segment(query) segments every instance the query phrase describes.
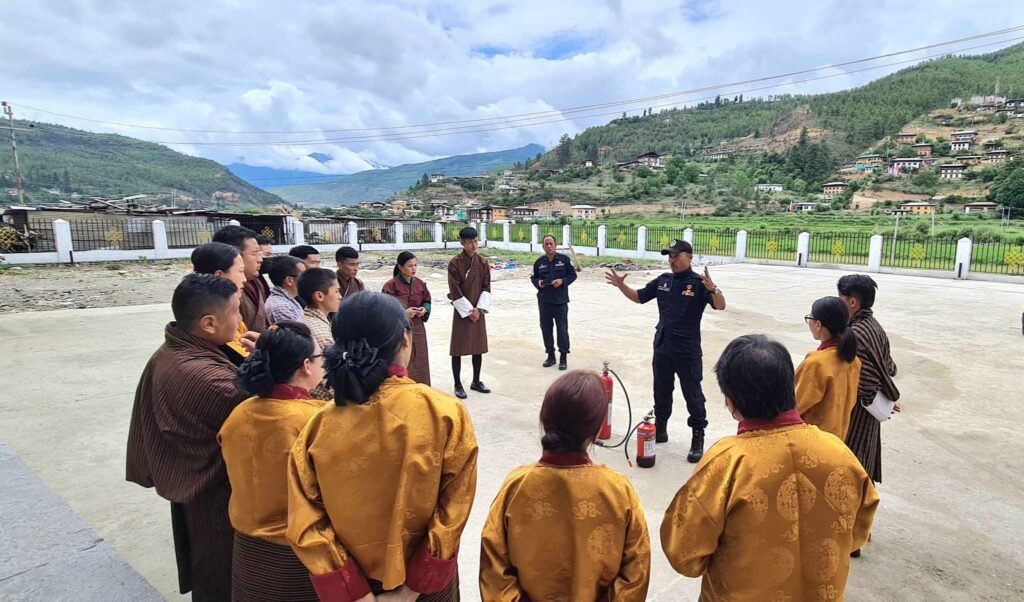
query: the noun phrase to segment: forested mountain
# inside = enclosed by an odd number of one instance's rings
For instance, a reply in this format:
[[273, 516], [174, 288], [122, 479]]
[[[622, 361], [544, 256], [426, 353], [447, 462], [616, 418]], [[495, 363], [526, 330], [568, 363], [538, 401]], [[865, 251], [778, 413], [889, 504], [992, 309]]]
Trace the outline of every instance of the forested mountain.
[[[280, 204], [283, 200], [242, 180], [215, 161], [184, 155], [161, 145], [114, 134], [98, 134], [51, 124], [15, 121], [16, 127], [31, 131], [17, 131], [19, 160], [25, 188], [30, 199], [52, 199], [41, 192], [46, 189], [57, 190], [62, 196], [77, 193], [82, 195], [111, 197], [138, 194], [166, 194], [173, 190], [196, 199], [205, 201], [220, 200], [222, 204], [253, 205]], [[14, 187], [13, 163], [9, 152], [0, 155], [0, 186]]]
[[[895, 133], [907, 123], [926, 112], [948, 106], [951, 98], [993, 93], [997, 81], [1002, 91], [1013, 90], [1019, 96], [1024, 95], [1024, 43], [985, 55], [935, 59], [879, 79], [855, 89], [819, 95], [781, 95], [765, 99], [721, 98], [690, 108], [657, 112], [646, 116], [617, 119], [606, 125], [589, 128], [572, 139], [568, 162], [577, 165], [588, 159], [603, 161], [622, 161], [649, 151], [691, 157], [700, 156], [703, 149], [727, 146], [742, 138], [763, 138], [779, 134], [781, 129], [799, 129], [803, 126], [822, 132], [836, 158], [845, 158], [875, 144], [883, 137]], [[540, 167], [559, 167], [566, 161], [554, 150], [545, 156]]]
[[406, 189], [420, 180], [424, 174], [440, 173], [449, 176], [471, 176], [485, 173], [536, 157], [544, 151], [544, 147], [536, 144], [531, 144], [519, 148], [493, 152], [454, 156], [427, 162], [395, 166], [387, 169], [370, 170], [343, 176], [336, 176], [334, 181], [314, 184], [305, 184], [268, 188], [287, 200], [304, 204], [323, 205], [353, 205], [363, 201], [382, 200]]

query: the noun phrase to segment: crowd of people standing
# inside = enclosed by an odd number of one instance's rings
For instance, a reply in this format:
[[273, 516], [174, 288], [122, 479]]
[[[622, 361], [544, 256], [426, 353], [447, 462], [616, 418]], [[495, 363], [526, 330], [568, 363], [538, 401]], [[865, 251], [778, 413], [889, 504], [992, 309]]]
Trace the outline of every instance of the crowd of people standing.
[[[359, 276], [359, 252], [348, 246], [336, 251], [337, 271], [324, 269], [317, 249], [303, 244], [282, 257], [266, 256], [255, 232], [229, 225], [192, 253], [193, 271], [174, 290], [164, 342], [148, 362], [138, 384], [128, 440], [126, 477], [169, 500], [180, 591], [198, 600], [459, 600], [459, 554], [475, 553], [460, 546], [476, 493], [478, 446], [461, 378], [461, 357], [472, 357], [471, 391], [489, 393], [481, 378], [491, 304], [490, 267], [478, 253], [475, 229], [460, 231], [462, 250], [449, 262], [447, 298], [454, 310], [450, 350], [454, 396], [432, 387], [426, 327], [435, 305], [414, 253], [403, 251], [381, 293], [368, 291]], [[702, 578], [701, 599], [841, 599], [852, 561], [868, 541], [879, 499], [873, 483], [881, 481], [880, 421], [871, 405], [899, 400], [888, 339], [872, 313], [877, 284], [868, 276], [851, 274], [838, 280], [837, 295], [816, 300], [804, 319], [817, 346], [796, 368], [783, 344], [761, 334], [732, 339], [714, 364], [714, 374], [738, 431], [705, 450], [700, 323], [704, 308], [726, 309], [724, 294], [707, 271], [694, 272], [690, 243], [675, 240], [665, 251], [672, 271], [635, 290], [613, 271], [606, 278], [633, 302], [659, 301], [652, 362], [658, 443], [667, 443], [674, 381], [678, 377], [688, 411], [694, 473], [679, 489], [660, 523], [661, 548], [672, 567], [683, 575]], [[608, 412], [603, 381], [592, 371], [566, 371], [547, 389], [540, 411], [542, 456], [511, 471], [491, 504], [481, 536], [479, 589], [482, 600], [645, 600], [650, 582], [651, 543], [642, 501], [627, 476], [593, 462], [588, 453]], [[558, 252], [551, 237], [530, 278], [537, 292], [546, 366], [567, 370], [569, 287], [577, 277], [570, 256]]]

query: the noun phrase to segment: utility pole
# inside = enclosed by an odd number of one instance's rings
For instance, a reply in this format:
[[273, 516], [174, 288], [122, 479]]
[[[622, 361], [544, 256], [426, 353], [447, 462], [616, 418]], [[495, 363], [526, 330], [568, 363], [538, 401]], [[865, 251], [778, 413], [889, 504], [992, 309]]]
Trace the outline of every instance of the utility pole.
[[895, 260], [896, 247], [898, 236], [898, 231], [899, 221], [901, 214], [897, 213], [895, 217], [896, 218], [895, 223], [891, 253], [890, 264], [894, 266]]
[[16, 187], [18, 196], [18, 204], [24, 206], [23, 193], [23, 185], [18, 158], [14, 122], [13, 108], [5, 101], [0, 101], [0, 106], [2, 106], [5, 114], [9, 120], [9, 127], [11, 135], [11, 139], [14, 162]]

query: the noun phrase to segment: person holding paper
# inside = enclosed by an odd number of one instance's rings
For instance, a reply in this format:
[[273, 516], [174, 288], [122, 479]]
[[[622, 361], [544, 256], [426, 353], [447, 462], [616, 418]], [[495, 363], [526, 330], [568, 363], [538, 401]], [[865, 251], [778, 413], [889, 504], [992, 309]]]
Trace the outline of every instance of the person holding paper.
[[490, 282], [490, 271], [487, 262], [477, 252], [478, 233], [475, 228], [465, 227], [460, 230], [459, 235], [463, 251], [450, 260], [448, 267], [449, 298], [454, 306], [454, 311], [450, 350], [456, 397], [464, 400], [467, 396], [461, 381], [461, 356], [472, 355], [473, 377], [470, 388], [475, 391], [486, 394], [491, 392], [480, 379], [482, 364], [482, 355], [488, 352], [488, 343], [485, 317], [489, 310], [491, 301]]

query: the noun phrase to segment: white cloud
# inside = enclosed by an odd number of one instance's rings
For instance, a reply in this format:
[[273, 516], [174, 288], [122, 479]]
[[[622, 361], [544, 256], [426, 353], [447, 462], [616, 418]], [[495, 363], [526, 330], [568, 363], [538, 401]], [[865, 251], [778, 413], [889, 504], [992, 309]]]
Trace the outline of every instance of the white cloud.
[[[551, 146], [561, 134], [603, 122], [599, 119], [537, 124], [530, 127], [381, 141], [289, 145], [209, 146], [197, 143], [227, 140], [253, 142], [290, 140], [317, 141], [395, 133], [375, 128], [498, 117], [639, 97], [739, 80], [874, 55], [1002, 28], [1008, 18], [999, 1], [878, 1], [869, 8], [840, 2], [710, 0], [566, 3], [543, 0], [324, 2], [217, 1], [181, 4], [159, 10], [132, 1], [64, 0], [13, 3], [0, 23], [0, 55], [17, 58], [4, 63], [3, 90], [11, 102], [95, 119], [192, 130], [308, 132], [234, 135], [228, 133], [151, 130], [102, 125], [19, 110], [22, 116], [169, 143], [176, 149], [222, 161], [340, 173], [369, 168], [372, 163], [398, 164], [449, 155], [502, 149], [533, 142]], [[762, 92], [820, 92], [858, 85], [894, 69], [887, 69]], [[326, 166], [306, 156], [313, 151], [333, 156]]]

